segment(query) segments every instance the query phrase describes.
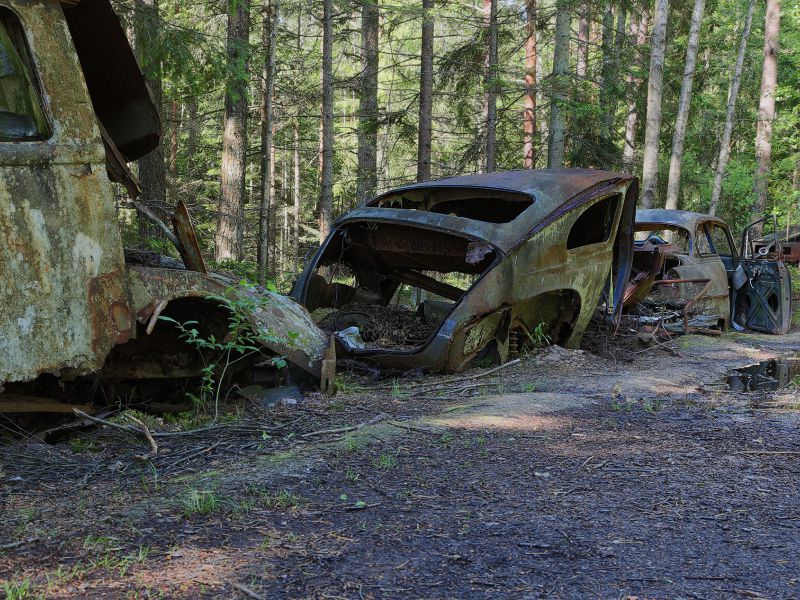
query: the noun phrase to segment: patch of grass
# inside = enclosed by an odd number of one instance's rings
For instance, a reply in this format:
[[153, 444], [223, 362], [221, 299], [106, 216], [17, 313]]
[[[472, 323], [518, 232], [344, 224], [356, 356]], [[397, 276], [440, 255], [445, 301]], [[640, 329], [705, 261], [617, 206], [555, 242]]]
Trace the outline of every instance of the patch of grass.
[[344, 447], [345, 451], [353, 453], [358, 451], [362, 449], [366, 446], [366, 442], [358, 436], [352, 435], [348, 435], [344, 440]]
[[450, 432], [446, 432], [441, 436], [437, 442], [439, 446], [445, 447], [449, 447], [453, 440], [455, 436]]
[[184, 496], [181, 501], [183, 515], [188, 518], [195, 515], [208, 515], [219, 509], [221, 503], [214, 490], [206, 490], [190, 489]]
[[397, 464], [397, 460], [395, 456], [387, 452], [383, 452], [373, 464], [378, 468], [388, 470], [394, 468]]
[[285, 489], [275, 493], [268, 502], [269, 508], [282, 509], [295, 508], [300, 506], [302, 503], [302, 497]]
[[99, 448], [95, 440], [82, 437], [77, 437], [69, 440], [68, 445], [71, 451], [76, 454], [84, 454], [95, 453], [99, 451]]
[[527, 382], [529, 383], [524, 383], [520, 385], [520, 391], [524, 393], [534, 393], [536, 390], [536, 384], [531, 382]]
[[650, 414], [654, 414], [661, 411], [663, 407], [662, 401], [657, 399], [652, 401], [650, 398], [644, 398], [642, 401], [643, 409]]
[[[19, 581], [12, 580], [3, 583], [3, 590], [5, 594], [6, 600], [27, 600], [35, 598], [33, 584], [29, 577]], [[38, 598], [44, 598], [44, 595], [39, 595]]]
[[392, 398], [398, 400], [407, 398], [411, 395], [407, 390], [403, 389], [398, 379], [394, 379], [392, 385], [392, 393], [391, 391]]
[[351, 467], [347, 467], [345, 474], [345, 479], [353, 483], [358, 482], [361, 478], [360, 473]]
[[337, 374], [335, 381], [335, 387], [338, 392], [346, 395], [359, 394], [364, 393], [367, 389], [352, 374], [346, 373]]
[[95, 536], [89, 535], [84, 538], [83, 549], [95, 551], [106, 551], [114, 546], [117, 541], [114, 538], [106, 536]]

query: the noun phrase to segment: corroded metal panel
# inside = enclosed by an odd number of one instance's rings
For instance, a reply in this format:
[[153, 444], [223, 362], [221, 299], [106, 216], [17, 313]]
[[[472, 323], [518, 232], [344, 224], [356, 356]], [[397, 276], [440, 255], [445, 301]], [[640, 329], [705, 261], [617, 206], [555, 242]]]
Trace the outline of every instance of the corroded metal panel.
[[306, 310], [292, 299], [264, 289], [241, 286], [229, 279], [216, 275], [207, 276], [194, 271], [128, 266], [128, 286], [130, 290], [133, 310], [141, 324], [149, 323], [153, 313], [160, 304], [162, 308], [175, 299], [186, 298], [208, 299], [214, 297], [230, 297], [234, 294], [248, 295], [257, 299], [254, 310], [250, 315], [251, 324], [259, 331], [268, 335], [269, 340], [264, 342], [265, 346], [307, 372], [319, 377], [322, 357], [328, 344], [326, 336], [315, 324]]
[[111, 188], [106, 172], [104, 152], [90, 100], [58, 2], [23, 2], [14, 7], [23, 24], [43, 92], [45, 109], [53, 134], [45, 141], [0, 143], [0, 306], [0, 382], [30, 380], [43, 373], [75, 375], [92, 372], [101, 366], [110, 348], [131, 336], [132, 318], [124, 282], [124, 265]]

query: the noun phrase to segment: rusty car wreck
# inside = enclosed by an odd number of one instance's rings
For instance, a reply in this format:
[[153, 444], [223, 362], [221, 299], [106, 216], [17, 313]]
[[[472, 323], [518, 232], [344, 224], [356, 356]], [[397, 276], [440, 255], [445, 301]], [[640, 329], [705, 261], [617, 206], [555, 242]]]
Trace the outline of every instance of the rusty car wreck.
[[[175, 214], [173, 238], [184, 260], [154, 264], [126, 258], [117, 221], [111, 180], [121, 182], [135, 198], [139, 188], [127, 165], [155, 148], [162, 132], [159, 116], [119, 20], [108, 0], [83, 0], [79, 2], [1, 2], [0, 7], [0, 174], [0, 364], [0, 412], [59, 410], [55, 401], [91, 401], [101, 385], [105, 396], [116, 397], [133, 388], [140, 393], [167, 380], [178, 395], [201, 371], [203, 364], [168, 323], [159, 322], [159, 316], [198, 321], [204, 335], [225, 336], [229, 312], [211, 296], [224, 296], [232, 281], [205, 271], [186, 211]], [[250, 316], [253, 328], [272, 333], [263, 337], [263, 355], [286, 358], [296, 370], [318, 379], [327, 340], [303, 308], [288, 298], [261, 290], [239, 290], [266, 299]]]
[[[622, 174], [586, 169], [562, 169], [471, 175], [411, 185], [387, 192], [339, 219], [291, 292], [335, 337], [339, 356], [388, 369], [458, 371], [477, 361], [504, 362], [544, 335], [554, 343], [575, 348], [599, 306], [611, 320], [618, 316], [633, 254], [632, 226], [638, 189], [636, 179]], [[423, 333], [399, 341], [393, 334], [398, 313]]]
[[658, 308], [683, 311], [683, 330], [689, 330], [690, 316], [707, 332], [723, 331], [732, 325], [736, 328], [779, 334], [787, 333], [791, 325], [792, 303], [790, 274], [781, 258], [779, 243], [777, 252], [755, 252], [750, 232], [758, 222], [747, 227], [743, 234], [739, 254], [727, 224], [719, 218], [694, 212], [675, 210], [645, 209], [637, 211], [635, 229], [635, 249], [631, 277], [626, 287], [624, 303], [627, 310], [635, 310], [643, 305], [650, 311]]

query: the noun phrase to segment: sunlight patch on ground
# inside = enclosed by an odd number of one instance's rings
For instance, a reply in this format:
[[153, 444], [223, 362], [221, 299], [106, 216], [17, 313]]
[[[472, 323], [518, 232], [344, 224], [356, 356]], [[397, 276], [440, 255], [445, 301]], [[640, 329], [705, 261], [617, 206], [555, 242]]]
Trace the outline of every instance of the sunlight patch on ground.
[[565, 419], [559, 416], [547, 416], [551, 413], [578, 406], [589, 404], [593, 400], [572, 394], [543, 393], [523, 393], [498, 395], [481, 398], [474, 403], [461, 406], [454, 410], [425, 420], [425, 424], [467, 429], [479, 429], [493, 428], [520, 431], [535, 431], [559, 429], [565, 425]]

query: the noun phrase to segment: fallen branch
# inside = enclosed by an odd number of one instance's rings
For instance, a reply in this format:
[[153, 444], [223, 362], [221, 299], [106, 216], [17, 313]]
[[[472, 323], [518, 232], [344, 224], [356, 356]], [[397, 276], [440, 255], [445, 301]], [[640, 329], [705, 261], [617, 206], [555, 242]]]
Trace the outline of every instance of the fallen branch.
[[395, 421], [388, 421], [389, 424], [395, 427], [410, 431], [425, 433], [430, 434], [438, 435], [444, 432], [446, 430], [439, 428], [428, 428], [406, 424], [401, 422]]
[[507, 368], [521, 363], [521, 359], [517, 358], [487, 371], [464, 377], [455, 377], [442, 381], [430, 383], [411, 384], [408, 387], [413, 389], [431, 387], [440, 387], [455, 383], [461, 383], [468, 381], [485, 377]]
[[357, 425], [316, 431], [303, 434], [299, 437], [305, 438], [314, 437], [322, 435], [327, 435], [347, 433], [361, 429], [366, 426], [374, 424], [384, 420], [389, 416], [384, 413], [380, 413], [380, 414], [365, 422]]
[[158, 447], [148, 427], [141, 420], [128, 414], [128, 418], [135, 422], [140, 426], [142, 434], [145, 436], [149, 443], [151, 448], [151, 451], [149, 455], [143, 455], [139, 458], [146, 460], [155, 456], [158, 454]]
[[247, 596], [256, 600], [266, 600], [266, 597], [258, 594], [246, 586], [242, 584], [235, 582], [231, 584], [233, 588], [241, 592]]
[[41, 539], [37, 537], [33, 537], [2, 545], [0, 545], [0, 551], [10, 550], [26, 544], [35, 542]]
[[144, 437], [149, 443], [151, 450], [150, 454], [138, 457], [143, 460], [147, 460], [158, 454], [158, 447], [149, 428], [143, 422], [136, 418], [129, 415], [131, 420], [138, 424], [138, 427], [114, 423], [105, 419], [89, 415], [78, 409], [73, 408], [73, 412], [83, 418], [88, 419], [93, 422], [114, 428], [125, 432]]

